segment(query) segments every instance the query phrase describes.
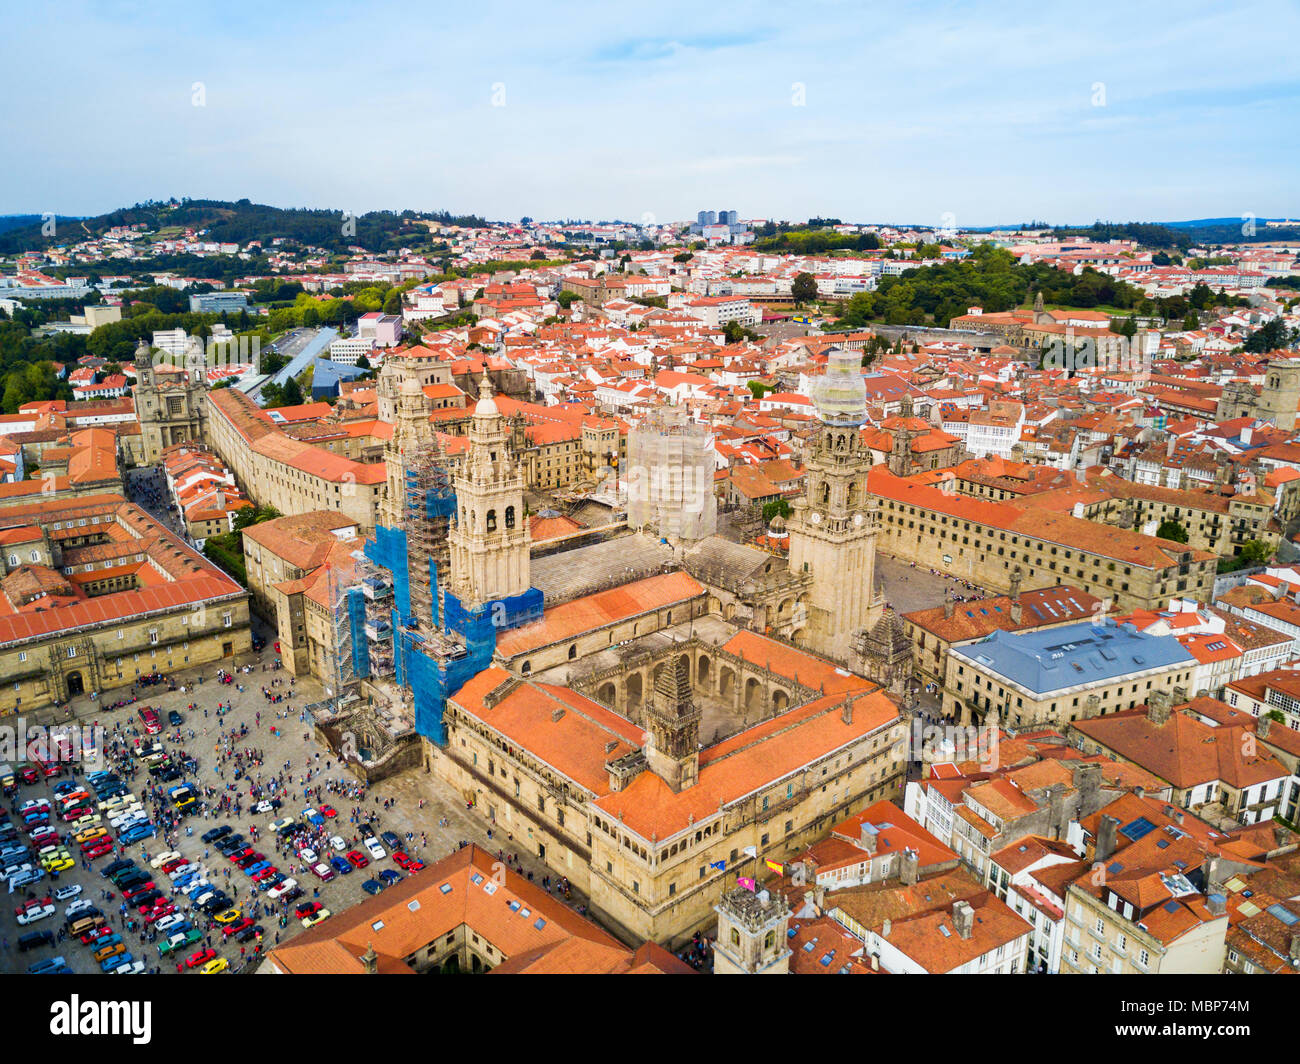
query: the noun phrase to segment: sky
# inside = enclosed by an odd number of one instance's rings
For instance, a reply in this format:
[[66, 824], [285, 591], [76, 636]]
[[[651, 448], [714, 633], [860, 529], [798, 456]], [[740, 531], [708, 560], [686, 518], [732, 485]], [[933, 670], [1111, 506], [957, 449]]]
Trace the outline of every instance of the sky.
[[144, 200], [189, 196], [363, 212], [378, 209], [448, 210], [502, 220], [576, 218], [663, 222], [693, 218], [698, 210], [737, 209], [741, 218], [808, 219], [956, 226], [1296, 215], [1300, 152], [1300, 7], [1292, 2], [1072, 3], [972, 2], [770, 3], [541, 4], [487, 0], [458, 4], [227, 2], [219, 4], [67, 3], [9, 6], [0, 67], [0, 213], [91, 215]]

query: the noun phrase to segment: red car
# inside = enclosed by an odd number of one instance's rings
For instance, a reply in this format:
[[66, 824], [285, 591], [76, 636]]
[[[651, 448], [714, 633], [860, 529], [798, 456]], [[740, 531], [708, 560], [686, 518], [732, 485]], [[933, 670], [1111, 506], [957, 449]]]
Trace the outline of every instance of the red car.
[[317, 810], [325, 817], [332, 819], [338, 816], [337, 811], [332, 806], [326, 805], [320, 805]]
[[22, 770], [20, 775], [23, 782], [27, 784], [35, 784], [40, 778], [40, 773], [36, 768], [29, 766]]
[[93, 815], [93, 810], [88, 807], [82, 806], [68, 810], [62, 814], [62, 819], [66, 822], [71, 822], [85, 816], [89, 816]]
[[94, 859], [112, 852], [114, 847], [113, 842], [106, 838], [93, 840], [94, 844], [89, 847], [84, 849], [84, 856], [88, 859]]
[[129, 900], [139, 896], [155, 888], [155, 882], [149, 881], [134, 887], [123, 892], [123, 897]]
[[323, 907], [321, 903], [317, 901], [311, 901], [298, 906], [295, 910], [296, 916], [301, 919], [320, 911]]
[[165, 916], [173, 914], [176, 910], [174, 905], [169, 903], [164, 903], [143, 913], [143, 918], [146, 923], [152, 924]]
[[228, 858], [232, 863], [236, 863], [251, 855], [255, 852], [252, 848], [247, 846], [231, 853]]
[[45, 828], [32, 833], [30, 837], [32, 844], [41, 847], [58, 843], [59, 838], [58, 834], [53, 829]]
[[278, 870], [274, 865], [263, 870], [252, 877], [255, 882], [260, 882], [278, 874]]
[[188, 858], [181, 857], [167, 861], [161, 866], [161, 870], [165, 873], [170, 874], [173, 870], [190, 863]]
[[356, 868], [361, 868], [366, 866], [369, 862], [368, 858], [358, 851], [354, 850], [348, 852], [345, 856], [348, 861]]
[[244, 918], [236, 923], [227, 925], [222, 929], [223, 936], [228, 938], [241, 932], [254, 925], [254, 921], [252, 917], [245, 916]]
[[185, 963], [187, 968], [192, 969], [200, 966], [215, 958], [217, 955], [215, 950], [211, 948], [207, 948], [196, 952], [189, 957]]
[[114, 932], [111, 926], [105, 925], [105, 926], [92, 930], [82, 935], [80, 938], [81, 943], [87, 945], [91, 945], [99, 939], [109, 936]]
[[393, 855], [394, 862], [401, 868], [409, 872], [415, 872], [425, 867], [424, 863], [400, 851], [396, 851]]

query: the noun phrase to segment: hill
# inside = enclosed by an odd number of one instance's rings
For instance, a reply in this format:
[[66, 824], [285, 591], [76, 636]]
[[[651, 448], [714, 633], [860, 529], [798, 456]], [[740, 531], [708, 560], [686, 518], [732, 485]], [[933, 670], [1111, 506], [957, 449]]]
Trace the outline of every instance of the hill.
[[[116, 227], [143, 224], [151, 233], [166, 229], [203, 231], [206, 240], [244, 244], [254, 239], [267, 243], [278, 237], [340, 253], [354, 245], [375, 252], [429, 243], [428, 231], [419, 221], [428, 220], [463, 226], [483, 226], [487, 222], [475, 216], [454, 216], [446, 212], [372, 212], [355, 218], [355, 233], [344, 234], [344, 217], [341, 211], [306, 208], [279, 208], [243, 200], [232, 202], [212, 200], [150, 201], [80, 221], [79, 233], [97, 237]], [[68, 242], [68, 230], [63, 228], [55, 237], [42, 236], [39, 216], [7, 230], [0, 224], [0, 253], [13, 253]]]

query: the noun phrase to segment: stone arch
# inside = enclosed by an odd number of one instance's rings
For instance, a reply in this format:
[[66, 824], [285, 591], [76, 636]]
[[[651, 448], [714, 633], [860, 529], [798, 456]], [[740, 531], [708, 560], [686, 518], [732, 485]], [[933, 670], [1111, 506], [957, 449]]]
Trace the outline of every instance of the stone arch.
[[791, 641], [797, 646], [807, 646], [807, 632], [805, 628], [800, 628], [791, 633]]
[[735, 610], [735, 603], [727, 603], [723, 611], [724, 619], [730, 621], [734, 618]]
[[708, 599], [708, 612], [715, 614], [721, 613], [721, 602], [717, 597], [711, 595]]
[[780, 601], [777, 610], [777, 616], [778, 620], [785, 620], [790, 616], [794, 605], [794, 598], [785, 598]]
[[781, 712], [789, 706], [790, 700], [788, 694], [783, 690], [778, 689], [773, 693], [772, 700], [772, 705], [774, 712]]
[[744, 688], [743, 706], [747, 714], [761, 708], [762, 700], [762, 685], [756, 677], [750, 677], [746, 680]]
[[497, 525], [497, 517], [495, 509], [488, 509], [486, 517], [486, 532], [492, 532], [496, 531]]
[[689, 677], [691, 673], [691, 660], [689, 654], [683, 653], [678, 658], [678, 664], [681, 666], [687, 677]]
[[596, 693], [597, 700], [608, 706], [614, 706], [616, 698], [616, 686], [611, 680], [602, 684], [598, 689]]
[[730, 699], [735, 695], [737, 677], [734, 669], [724, 664], [719, 670], [719, 698]]
[[711, 660], [707, 654], [701, 654], [698, 659], [696, 669], [696, 684], [701, 687], [707, 686], [711, 676]]
[[515, 507], [512, 505], [508, 505], [505, 510], [505, 527], [512, 530], [515, 526]]
[[629, 674], [625, 682], [625, 693], [629, 710], [639, 708], [644, 698], [644, 682], [642, 673], [638, 671]]
[[665, 666], [665, 662], [660, 662], [653, 667], [650, 679], [650, 686], [654, 686]]

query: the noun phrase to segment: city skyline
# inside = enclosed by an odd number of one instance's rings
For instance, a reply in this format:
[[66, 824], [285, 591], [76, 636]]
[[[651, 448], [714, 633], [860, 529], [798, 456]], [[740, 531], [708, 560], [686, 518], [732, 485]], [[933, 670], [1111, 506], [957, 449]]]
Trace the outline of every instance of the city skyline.
[[[215, 12], [93, 5], [31, 13], [12, 30], [11, 107], [0, 125], [22, 168], [10, 171], [0, 191], [2, 212], [86, 216], [144, 200], [177, 196], [330, 207], [346, 211], [446, 209], [500, 219], [564, 217], [688, 221], [706, 204], [728, 203], [744, 218], [802, 219], [814, 215], [903, 224], [983, 227], [1039, 219], [1055, 224], [1293, 214], [1288, 174], [1298, 154], [1286, 135], [1300, 85], [1286, 42], [1300, 30], [1300, 13], [1265, 2], [1225, 11], [1208, 4], [1186, 5], [1178, 18], [1102, 4], [1086, 20], [1026, 4], [910, 7], [885, 12], [814, 3], [794, 25], [774, 6], [760, 6], [744, 17], [669, 4], [653, 11], [633, 33], [568, 11], [563, 19], [500, 2], [457, 14], [457, 49], [437, 23], [383, 4], [361, 12], [338, 5], [268, 9], [235, 3]], [[70, 16], [96, 44], [50, 83], [50, 43]], [[1222, 62], [1224, 41], [1240, 41], [1253, 53], [1249, 64]]]

